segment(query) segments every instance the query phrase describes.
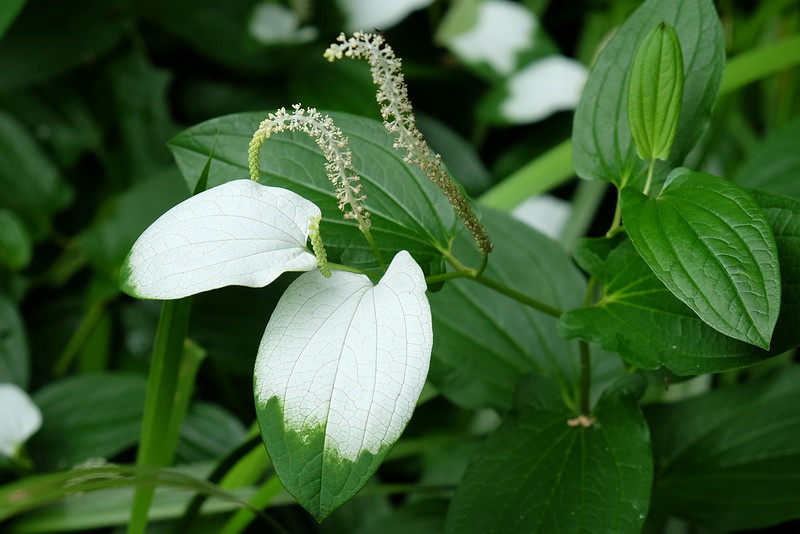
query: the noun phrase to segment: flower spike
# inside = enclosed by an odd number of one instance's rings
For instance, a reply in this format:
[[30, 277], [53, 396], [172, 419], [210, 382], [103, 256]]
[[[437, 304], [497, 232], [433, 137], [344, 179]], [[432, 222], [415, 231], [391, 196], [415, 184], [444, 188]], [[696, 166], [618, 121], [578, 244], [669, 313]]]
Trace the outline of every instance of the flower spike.
[[486, 231], [472, 210], [468, 201], [458, 186], [446, 172], [440, 155], [433, 152], [418, 129], [401, 68], [402, 63], [381, 35], [368, 33], [356, 32], [348, 40], [343, 33], [324, 53], [324, 57], [331, 62], [344, 57], [368, 60], [373, 80], [378, 87], [376, 95], [385, 127], [389, 133], [395, 135], [394, 148], [405, 150], [404, 160], [408, 165], [417, 165], [431, 181], [439, 187], [473, 236], [479, 249], [484, 255], [489, 253], [493, 246]]
[[306, 133], [315, 139], [316, 144], [320, 147], [327, 162], [325, 166], [328, 177], [336, 188], [339, 209], [343, 211], [345, 219], [357, 220], [362, 232], [367, 233], [370, 223], [370, 215], [361, 204], [366, 198], [361, 192], [360, 179], [353, 169], [352, 162], [352, 155], [348, 147], [348, 140], [329, 116], [321, 114], [314, 108], [303, 109], [300, 104], [295, 104], [292, 113], [281, 107], [276, 113], [270, 113], [255, 132], [249, 146], [248, 160], [251, 180], [258, 181], [260, 164], [260, 149], [264, 141], [271, 136], [273, 132], [292, 131], [300, 131]]

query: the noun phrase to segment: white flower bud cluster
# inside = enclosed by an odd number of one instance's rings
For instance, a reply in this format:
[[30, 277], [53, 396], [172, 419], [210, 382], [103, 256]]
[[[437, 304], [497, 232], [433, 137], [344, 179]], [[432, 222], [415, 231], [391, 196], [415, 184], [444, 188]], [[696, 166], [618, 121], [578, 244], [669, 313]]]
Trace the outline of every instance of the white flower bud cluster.
[[328, 177], [336, 188], [339, 209], [343, 211], [345, 219], [357, 220], [362, 231], [370, 227], [370, 213], [365, 210], [361, 204], [366, 198], [361, 192], [362, 187], [360, 179], [353, 169], [352, 162], [352, 155], [348, 147], [348, 140], [329, 116], [321, 114], [314, 108], [303, 109], [300, 104], [294, 104], [292, 113], [282, 108], [271, 114], [259, 125], [250, 143], [248, 160], [251, 180], [258, 181], [260, 164], [260, 149], [263, 142], [275, 132], [290, 131], [298, 131], [303, 132], [314, 138], [316, 143], [320, 148], [327, 162], [325, 166]]
[[447, 173], [441, 160], [441, 156], [432, 151], [417, 128], [415, 119], [401, 68], [403, 64], [381, 35], [356, 32], [348, 39], [344, 34], [340, 34], [336, 42], [325, 51], [324, 57], [330, 61], [343, 58], [365, 59], [369, 63], [373, 81], [378, 87], [376, 95], [385, 127], [389, 133], [395, 135], [394, 148], [405, 151], [404, 161], [408, 164], [418, 166], [429, 179], [440, 188], [475, 239], [478, 247], [485, 255], [492, 250], [492, 244], [484, 228], [478, 220], [460, 189]]

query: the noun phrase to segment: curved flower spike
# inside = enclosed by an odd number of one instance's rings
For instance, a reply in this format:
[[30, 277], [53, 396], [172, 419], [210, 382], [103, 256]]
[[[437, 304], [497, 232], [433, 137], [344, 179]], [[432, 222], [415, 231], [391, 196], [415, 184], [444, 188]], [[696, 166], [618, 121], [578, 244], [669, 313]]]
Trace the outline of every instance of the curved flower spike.
[[120, 280], [122, 290], [135, 298], [176, 299], [228, 285], [264, 287], [286, 271], [308, 271], [317, 267], [317, 259], [306, 247], [310, 218], [320, 216], [321, 212], [315, 204], [286, 189], [265, 186], [249, 180], [235, 180], [213, 188], [190, 198], [174, 207], [153, 223], [137, 240], [123, 265]]
[[291, 284], [279, 302], [268, 325], [259, 350], [254, 373], [256, 406], [263, 437], [278, 475], [289, 492], [320, 521], [359, 491], [378, 467], [409, 421], [426, 379], [432, 347], [432, 322], [423, 272], [407, 251], [397, 254], [380, 282], [375, 286], [365, 275], [336, 271], [327, 279], [318, 271], [303, 274]]

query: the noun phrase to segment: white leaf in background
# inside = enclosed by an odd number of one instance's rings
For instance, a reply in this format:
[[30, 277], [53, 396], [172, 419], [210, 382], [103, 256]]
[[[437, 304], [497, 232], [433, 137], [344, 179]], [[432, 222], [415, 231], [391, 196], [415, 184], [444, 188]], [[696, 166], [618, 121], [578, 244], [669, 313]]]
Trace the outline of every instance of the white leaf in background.
[[249, 23], [249, 30], [252, 36], [260, 42], [267, 45], [280, 44], [297, 44], [311, 41], [316, 37], [318, 32], [316, 28], [309, 26], [300, 27], [297, 14], [291, 9], [283, 5], [272, 3], [262, 3], [255, 7]]
[[319, 207], [287, 189], [265, 186], [250, 180], [236, 180], [220, 185], [192, 197], [172, 208], [149, 227], [134, 244], [122, 269], [121, 286], [123, 291], [137, 298], [174, 299], [229, 285], [263, 287], [286, 271], [307, 271], [317, 267], [317, 259], [306, 248], [309, 218], [320, 215]]
[[534, 43], [533, 36], [537, 27], [537, 21], [532, 12], [523, 5], [506, 0], [486, 0], [479, 5], [476, 23], [472, 28], [451, 38], [448, 44], [451, 50], [465, 61], [472, 63], [486, 62], [497, 74], [504, 76], [511, 74], [517, 66], [517, 54], [532, 47]]
[[512, 216], [549, 237], [553, 239], [558, 239], [569, 217], [571, 210], [571, 203], [550, 195], [541, 195], [528, 198], [513, 209]]
[[[304, 274], [291, 284], [277, 305], [260, 346], [255, 369], [255, 392], [258, 406], [263, 409], [274, 396], [283, 410], [284, 426], [287, 432], [308, 435], [324, 432], [323, 450], [309, 451], [333, 463], [340, 458], [354, 462], [362, 451], [377, 454], [398, 439], [411, 416], [427, 376], [432, 345], [432, 320], [426, 294], [426, 283], [421, 269], [407, 252], [400, 251], [377, 286], [364, 275], [335, 271], [331, 278], [325, 278], [317, 271]], [[266, 436], [267, 447], [275, 437]]]
[[14, 384], [6, 383], [0, 385], [0, 454], [13, 458], [18, 448], [22, 444], [40, 428], [42, 423], [42, 416], [39, 408], [35, 405], [26, 392]]
[[501, 113], [507, 120], [517, 123], [533, 122], [543, 119], [557, 111], [572, 109], [576, 107], [588, 74], [586, 67], [578, 61], [562, 56], [550, 56], [531, 63], [508, 79], [507, 84], [509, 95], [500, 106]]
[[372, 31], [376, 28], [383, 30], [390, 28], [401, 21], [409, 14], [414, 11], [430, 5], [434, 0], [339, 0], [339, 4], [346, 18], [346, 27], [349, 32], [358, 31]]

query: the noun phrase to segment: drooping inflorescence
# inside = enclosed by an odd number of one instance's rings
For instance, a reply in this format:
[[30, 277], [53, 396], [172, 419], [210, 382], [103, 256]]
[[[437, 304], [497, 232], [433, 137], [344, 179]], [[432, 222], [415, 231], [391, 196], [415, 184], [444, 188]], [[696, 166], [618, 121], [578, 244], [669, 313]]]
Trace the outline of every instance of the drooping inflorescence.
[[357, 220], [362, 231], [368, 231], [370, 223], [369, 214], [361, 204], [366, 198], [361, 193], [360, 179], [352, 168], [352, 155], [348, 147], [348, 140], [329, 116], [321, 114], [315, 108], [303, 109], [300, 104], [294, 104], [292, 113], [283, 108], [269, 114], [259, 126], [250, 142], [248, 160], [251, 180], [258, 181], [260, 168], [260, 149], [265, 140], [275, 132], [288, 131], [300, 131], [306, 133], [315, 139], [316, 144], [320, 147], [326, 160], [325, 166], [328, 178], [335, 185], [339, 209], [343, 211], [345, 219]]
[[331, 274], [330, 268], [327, 262], [327, 253], [322, 240], [319, 227], [321, 219], [321, 216], [317, 216], [309, 218], [309, 238], [311, 242], [313, 250], [317, 260], [320, 271], [325, 278], [330, 278]]
[[481, 253], [488, 254], [492, 249], [492, 244], [485, 229], [481, 224], [471, 208], [469, 202], [458, 186], [446, 172], [440, 156], [432, 151], [417, 127], [401, 68], [402, 63], [381, 35], [357, 32], [350, 39], [341, 33], [338, 40], [324, 52], [324, 57], [330, 61], [345, 57], [368, 60], [373, 80], [378, 87], [376, 95], [385, 127], [389, 133], [395, 135], [394, 148], [405, 151], [404, 161], [408, 164], [418, 166], [429, 179], [441, 189], [474, 238]]

